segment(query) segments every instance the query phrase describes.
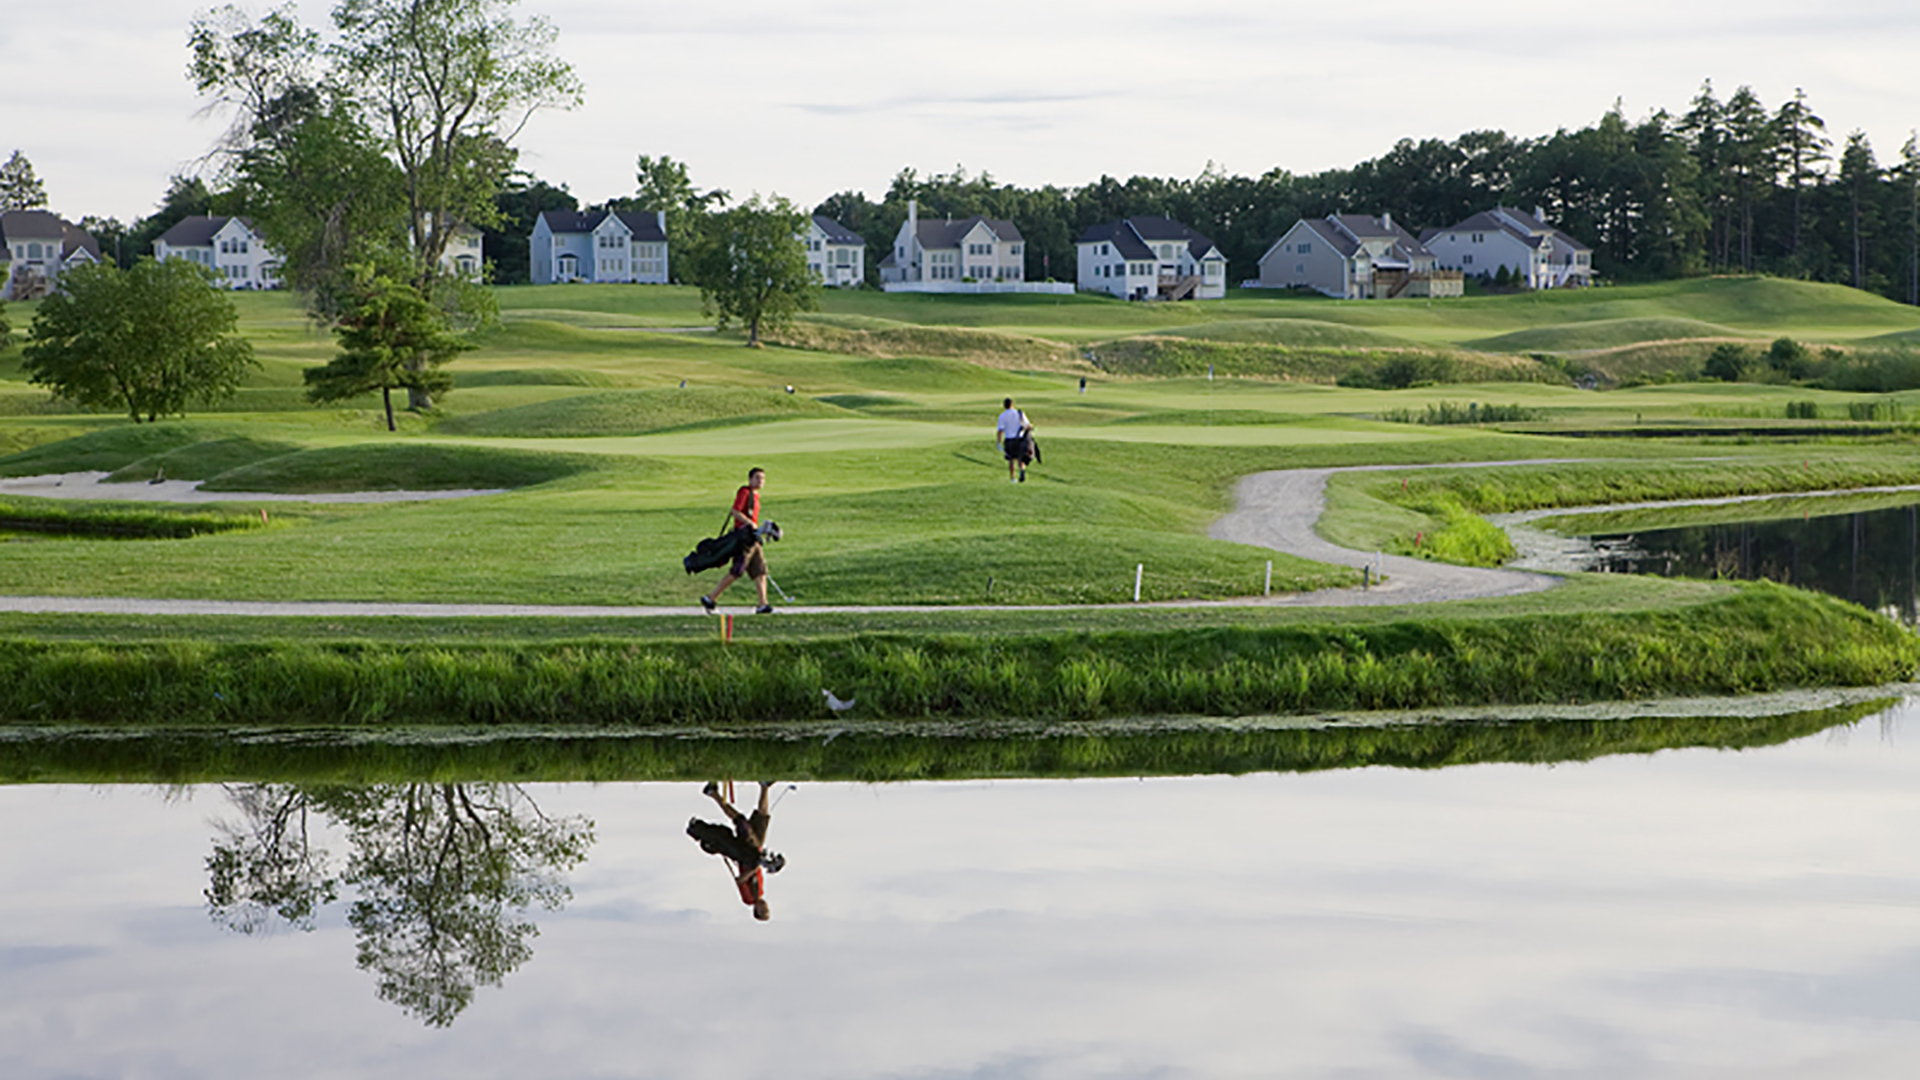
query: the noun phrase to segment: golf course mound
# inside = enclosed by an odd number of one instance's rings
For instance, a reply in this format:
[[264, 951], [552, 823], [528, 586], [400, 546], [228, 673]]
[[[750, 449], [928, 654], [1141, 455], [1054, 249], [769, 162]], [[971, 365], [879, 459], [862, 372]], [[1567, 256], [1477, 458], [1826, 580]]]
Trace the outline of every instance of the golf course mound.
[[475, 371], [457, 369], [453, 372], [457, 389], [508, 386], [564, 386], [603, 387], [609, 385], [608, 377], [599, 373], [562, 368], [522, 368], [518, 369], [486, 370]]
[[300, 447], [294, 444], [240, 436], [205, 440], [145, 457], [113, 471], [106, 479], [110, 482], [131, 482], [163, 476], [168, 479], [205, 480], [233, 470], [299, 451]]
[[1607, 319], [1536, 327], [1466, 342], [1467, 347], [1488, 352], [1579, 352], [1645, 344], [1703, 340], [1710, 341], [1745, 340], [1752, 337], [1733, 328], [1688, 318], [1647, 317]]
[[1228, 320], [1158, 331], [1163, 336], [1228, 343], [1262, 344], [1307, 348], [1353, 348], [1368, 349], [1413, 347], [1415, 343], [1409, 339], [1388, 333], [1316, 319], [1296, 318], [1272, 318], [1266, 319]]
[[[877, 358], [937, 358], [954, 359], [997, 369], [1084, 370], [1087, 366], [1072, 346], [1038, 338], [987, 330], [948, 326], [940, 327], [903, 324], [858, 328], [807, 319], [762, 335], [769, 342], [793, 348]], [[870, 325], [886, 320], [859, 320]], [[844, 316], [836, 322], [848, 322]]]
[[512, 407], [449, 420], [438, 426], [441, 433], [495, 437], [583, 437], [636, 435], [672, 430], [844, 414], [842, 410], [811, 398], [778, 390], [738, 387], [671, 387], [658, 389], [605, 391]]
[[593, 467], [592, 458], [496, 448], [409, 442], [401, 443], [370, 443], [305, 450], [223, 472], [202, 484], [205, 491], [319, 494], [384, 491], [423, 491], [520, 488], [552, 481]]
[[1407, 348], [1381, 349], [1283, 346], [1270, 344], [1216, 341], [1166, 335], [1146, 335], [1107, 342], [1094, 347], [1095, 364], [1109, 374], [1164, 378], [1213, 375], [1317, 383], [1349, 382], [1355, 385], [1398, 387], [1420, 382], [1565, 382], [1564, 374], [1527, 357], [1446, 350]]
[[166, 423], [162, 424], [139, 424], [111, 428], [36, 446], [0, 459], [0, 476], [28, 476], [89, 471], [115, 472], [136, 462], [223, 437], [228, 433], [193, 424]]

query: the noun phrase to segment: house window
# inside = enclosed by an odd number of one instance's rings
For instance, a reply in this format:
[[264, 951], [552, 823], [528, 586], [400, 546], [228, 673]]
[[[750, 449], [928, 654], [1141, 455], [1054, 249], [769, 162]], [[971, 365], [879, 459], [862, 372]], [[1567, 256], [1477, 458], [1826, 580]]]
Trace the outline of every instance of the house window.
[[42, 255], [42, 246], [38, 243], [32, 243], [28, 245], [28, 257], [38, 260]]
[[1476, 244], [1484, 242], [1484, 234], [1476, 232], [1476, 233], [1471, 234], [1471, 242]]
[[1302, 242], [1296, 245], [1296, 253], [1304, 255], [1311, 252], [1311, 244]]
[[1019, 244], [1014, 244], [1010, 246], [1009, 253], [1014, 256], [1018, 256], [1022, 254], [1023, 245]]
[[1463, 256], [1463, 265], [1468, 266], [1473, 265], [1473, 257], [1470, 253]]
[[834, 254], [834, 264], [838, 266], [850, 266], [852, 263], [852, 250], [845, 248], [840, 248]]

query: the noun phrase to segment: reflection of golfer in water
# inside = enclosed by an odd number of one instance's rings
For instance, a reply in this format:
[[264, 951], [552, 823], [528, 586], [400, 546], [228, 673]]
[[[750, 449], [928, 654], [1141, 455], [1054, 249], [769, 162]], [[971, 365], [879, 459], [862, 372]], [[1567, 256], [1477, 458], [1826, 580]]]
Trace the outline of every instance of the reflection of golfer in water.
[[783, 856], [766, 852], [765, 848], [770, 816], [768, 798], [771, 782], [761, 781], [757, 806], [751, 815], [743, 814], [725, 800], [716, 782], [709, 782], [701, 793], [713, 799], [732, 824], [732, 828], [692, 818], [686, 833], [698, 842], [703, 851], [722, 856], [729, 865], [742, 901], [752, 906], [755, 918], [763, 921], [770, 918], [770, 908], [765, 898], [763, 869], [776, 873], [786, 864]]

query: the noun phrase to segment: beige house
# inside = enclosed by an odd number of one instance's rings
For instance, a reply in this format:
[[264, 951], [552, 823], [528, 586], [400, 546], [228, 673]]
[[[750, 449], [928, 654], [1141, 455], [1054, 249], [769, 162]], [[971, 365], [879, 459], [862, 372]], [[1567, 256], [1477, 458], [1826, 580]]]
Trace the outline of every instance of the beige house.
[[1464, 279], [1460, 271], [1440, 268], [1434, 255], [1411, 233], [1394, 223], [1389, 213], [1377, 217], [1336, 213], [1323, 219], [1300, 219], [1259, 260], [1260, 275], [1256, 285], [1266, 288], [1310, 288], [1332, 297], [1350, 299], [1382, 299], [1404, 297], [1452, 297], [1464, 295]]
[[1019, 283], [1024, 281], [1025, 240], [1011, 221], [989, 219], [976, 215], [958, 220], [920, 220], [916, 201], [909, 203], [908, 218], [898, 231], [893, 249], [879, 266], [883, 287], [889, 291], [973, 291], [960, 286], [981, 283]]

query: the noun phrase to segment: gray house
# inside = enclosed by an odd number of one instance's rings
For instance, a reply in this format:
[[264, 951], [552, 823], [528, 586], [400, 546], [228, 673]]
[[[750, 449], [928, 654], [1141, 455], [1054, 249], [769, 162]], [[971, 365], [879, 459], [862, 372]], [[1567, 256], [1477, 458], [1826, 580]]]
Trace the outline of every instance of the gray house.
[[1390, 214], [1378, 216], [1335, 214], [1318, 220], [1300, 219], [1259, 259], [1260, 275], [1257, 285], [1268, 288], [1310, 288], [1335, 298], [1358, 299], [1461, 296], [1465, 288], [1461, 272], [1439, 268], [1434, 254], [1411, 233], [1394, 223]]
[[537, 285], [565, 282], [613, 282], [663, 284], [669, 281], [669, 256], [664, 211], [583, 211], [551, 210], [540, 213], [530, 238], [530, 280]]

